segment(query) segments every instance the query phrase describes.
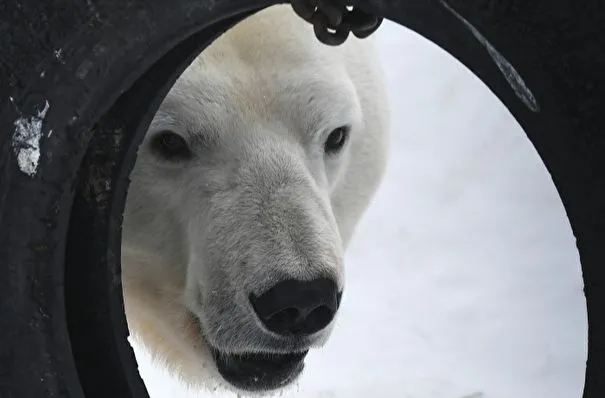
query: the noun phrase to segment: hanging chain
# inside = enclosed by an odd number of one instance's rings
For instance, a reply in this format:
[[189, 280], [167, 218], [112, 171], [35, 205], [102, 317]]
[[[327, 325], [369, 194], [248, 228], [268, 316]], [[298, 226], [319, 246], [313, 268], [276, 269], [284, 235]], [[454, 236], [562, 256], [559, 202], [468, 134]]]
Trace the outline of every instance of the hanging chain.
[[367, 14], [356, 8], [351, 5], [349, 0], [291, 0], [291, 4], [293, 9], [300, 17], [313, 25], [316, 37], [324, 44], [333, 46], [337, 46], [345, 42], [351, 32], [358, 38], [366, 38], [376, 31], [383, 21], [383, 18]]

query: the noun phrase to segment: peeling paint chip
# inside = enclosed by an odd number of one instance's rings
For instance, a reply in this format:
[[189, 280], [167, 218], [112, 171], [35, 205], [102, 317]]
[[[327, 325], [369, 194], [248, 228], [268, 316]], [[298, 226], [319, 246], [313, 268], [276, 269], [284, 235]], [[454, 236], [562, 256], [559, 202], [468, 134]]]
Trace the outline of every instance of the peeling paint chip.
[[37, 171], [40, 154], [40, 141], [42, 134], [42, 127], [43, 121], [49, 108], [49, 103], [45, 100], [45, 107], [34, 116], [26, 117], [21, 117], [14, 122], [15, 128], [12, 141], [12, 146], [17, 158], [18, 165], [21, 171], [26, 174], [33, 177]]

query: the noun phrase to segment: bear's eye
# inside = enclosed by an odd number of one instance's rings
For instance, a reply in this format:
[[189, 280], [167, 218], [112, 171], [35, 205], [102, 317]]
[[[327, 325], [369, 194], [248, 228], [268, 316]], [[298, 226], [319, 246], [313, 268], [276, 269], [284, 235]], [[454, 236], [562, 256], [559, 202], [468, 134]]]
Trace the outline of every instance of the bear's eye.
[[348, 137], [349, 131], [349, 127], [345, 126], [342, 126], [333, 130], [329, 135], [326, 140], [324, 148], [326, 153], [330, 154], [335, 153], [341, 150], [345, 143]]
[[191, 153], [186, 141], [183, 137], [171, 131], [166, 130], [158, 133], [152, 138], [151, 146], [154, 152], [158, 155], [169, 160], [184, 160], [191, 157]]

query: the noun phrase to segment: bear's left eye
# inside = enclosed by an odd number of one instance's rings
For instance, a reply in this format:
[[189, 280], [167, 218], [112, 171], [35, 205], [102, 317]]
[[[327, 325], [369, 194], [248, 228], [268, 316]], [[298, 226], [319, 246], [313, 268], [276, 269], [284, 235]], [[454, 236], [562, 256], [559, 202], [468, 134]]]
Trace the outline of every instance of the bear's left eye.
[[153, 138], [151, 144], [152, 150], [158, 155], [168, 160], [185, 160], [191, 157], [191, 153], [186, 141], [183, 137], [169, 130], [158, 132]]
[[330, 133], [325, 142], [324, 147], [326, 153], [331, 154], [338, 152], [342, 149], [348, 137], [349, 133], [349, 126], [342, 126], [336, 129], [335, 129]]

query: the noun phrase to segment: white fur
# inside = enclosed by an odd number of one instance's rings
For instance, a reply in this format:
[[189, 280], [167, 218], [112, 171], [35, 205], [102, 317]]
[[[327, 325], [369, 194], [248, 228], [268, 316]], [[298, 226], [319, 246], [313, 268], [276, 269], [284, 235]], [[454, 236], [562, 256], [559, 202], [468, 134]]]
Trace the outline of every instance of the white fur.
[[[125, 213], [122, 260], [126, 313], [131, 330], [154, 354], [188, 382], [213, 388], [224, 384], [209, 354], [207, 341], [227, 352], [250, 351], [288, 352], [289, 348], [264, 332], [247, 303], [248, 292], [260, 293], [284, 277], [308, 279], [328, 274], [344, 287], [343, 254], [358, 222], [379, 185], [387, 161], [389, 120], [388, 101], [377, 56], [372, 47], [372, 38], [359, 40], [352, 36], [340, 47], [325, 46], [316, 39], [311, 25], [297, 17], [288, 5], [278, 5], [262, 11], [238, 24], [210, 45], [179, 78], [159, 109], [142, 144], [133, 174]], [[174, 164], [161, 161], [149, 148], [149, 140], [156, 132], [167, 128], [186, 137], [196, 157], [190, 161]], [[330, 131], [344, 124], [352, 125], [349, 141], [339, 156], [325, 156], [322, 145]], [[309, 346], [319, 347], [328, 337], [333, 324], [309, 341]]]

